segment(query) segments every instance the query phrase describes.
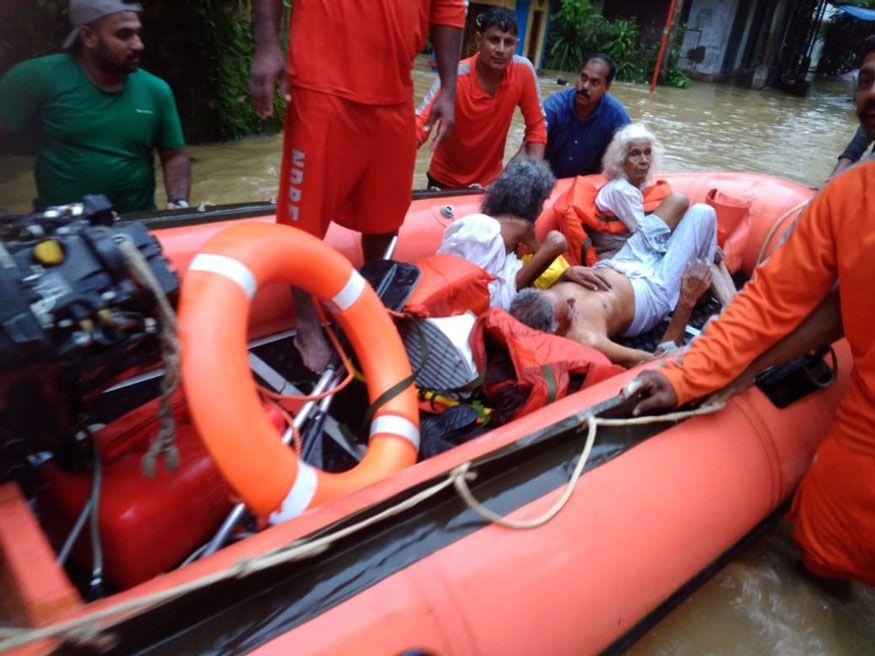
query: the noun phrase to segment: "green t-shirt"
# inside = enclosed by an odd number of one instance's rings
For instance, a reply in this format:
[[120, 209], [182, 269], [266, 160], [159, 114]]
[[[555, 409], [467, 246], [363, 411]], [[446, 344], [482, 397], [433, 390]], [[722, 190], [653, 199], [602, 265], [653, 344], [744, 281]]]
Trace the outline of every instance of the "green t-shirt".
[[81, 69], [74, 56], [64, 53], [27, 60], [10, 69], [0, 81], [0, 123], [13, 133], [29, 133], [36, 145], [37, 157], [35, 176], [40, 200], [51, 205], [80, 201], [84, 194], [106, 194], [120, 213], [155, 209], [154, 197], [155, 187], [153, 150], [178, 150], [185, 145], [172, 91], [164, 81], [142, 70], [128, 74], [123, 90], [110, 93], [99, 89]]

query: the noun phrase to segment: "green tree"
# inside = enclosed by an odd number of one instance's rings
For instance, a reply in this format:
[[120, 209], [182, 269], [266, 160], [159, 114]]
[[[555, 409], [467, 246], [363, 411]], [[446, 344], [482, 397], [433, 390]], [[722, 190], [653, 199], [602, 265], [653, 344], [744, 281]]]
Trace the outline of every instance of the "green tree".
[[[144, 40], [147, 45], [142, 67], [167, 81], [174, 91], [187, 141], [198, 142], [233, 139], [259, 132], [275, 132], [282, 127], [283, 108], [278, 96], [274, 117], [266, 121], [258, 119], [251, 107], [248, 92], [248, 73], [253, 51], [253, 42], [250, 25], [251, 0], [154, 0], [143, 3]], [[14, 16], [14, 20], [0, 20], [0, 76], [13, 65], [26, 59], [60, 51], [61, 44], [69, 31], [66, 0], [1, 0], [3, 17]]]
[[[599, 51], [608, 54], [618, 64], [617, 79], [635, 82], [646, 82], [653, 71], [659, 44], [642, 42], [640, 27], [635, 19], [621, 19], [607, 20], [589, 0], [562, 0], [561, 8], [551, 19], [546, 67], [558, 70], [578, 71], [588, 53]], [[691, 82], [678, 66], [680, 52], [677, 47], [670, 52], [668, 66], [664, 69], [663, 82], [669, 86], [686, 87]], [[676, 43], [681, 43], [682, 34], [677, 34]]]
[[[860, 62], [860, 52], [864, 40], [872, 31], [872, 23], [858, 20], [842, 12], [838, 12], [823, 25], [824, 46], [818, 68], [818, 74], [832, 76], [841, 74], [859, 66]], [[869, 8], [875, 8], [875, 0], [849, 0], [841, 4], [849, 4]]]

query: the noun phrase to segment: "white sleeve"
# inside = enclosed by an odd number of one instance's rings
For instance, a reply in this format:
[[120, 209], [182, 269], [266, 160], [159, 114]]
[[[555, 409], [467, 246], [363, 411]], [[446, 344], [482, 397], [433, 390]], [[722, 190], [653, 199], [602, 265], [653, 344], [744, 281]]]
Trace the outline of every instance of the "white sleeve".
[[523, 266], [523, 262], [512, 252], [506, 256], [502, 270], [495, 274], [495, 279], [489, 283], [490, 301], [490, 307], [497, 307], [509, 311], [511, 304], [515, 297], [517, 292], [516, 285], [516, 278], [517, 274]]
[[599, 210], [612, 213], [624, 223], [631, 233], [638, 229], [638, 224], [644, 217], [644, 198], [642, 192], [624, 179], [615, 179], [604, 186], [599, 192], [596, 198], [596, 205]]
[[473, 214], [452, 223], [445, 230], [440, 247], [437, 252], [458, 256], [480, 267], [494, 277], [498, 276], [504, 267], [506, 255], [504, 242], [501, 236], [501, 228], [499, 223], [491, 217], [481, 214]]

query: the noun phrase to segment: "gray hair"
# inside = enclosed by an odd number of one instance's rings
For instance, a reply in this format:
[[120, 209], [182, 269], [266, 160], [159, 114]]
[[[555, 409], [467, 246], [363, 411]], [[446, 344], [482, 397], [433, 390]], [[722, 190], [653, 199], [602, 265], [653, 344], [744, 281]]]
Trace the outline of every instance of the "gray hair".
[[486, 189], [481, 208], [482, 213], [490, 216], [509, 215], [521, 218], [533, 223], [541, 213], [544, 202], [551, 192], [555, 184], [555, 178], [549, 168], [543, 161], [527, 156], [520, 156], [510, 162], [498, 178]]
[[543, 291], [533, 288], [527, 288], [520, 291], [514, 299], [510, 307], [510, 314], [517, 320], [531, 328], [550, 333], [555, 333], [559, 327], [555, 315], [555, 309], [553, 304]]
[[639, 122], [627, 125], [617, 130], [605, 152], [602, 163], [603, 167], [603, 174], [609, 181], [621, 177], [626, 177], [625, 168], [625, 163], [628, 153], [630, 143], [637, 141], [648, 141], [651, 145], [653, 156], [650, 171], [649, 178], [661, 169], [664, 150], [662, 145], [656, 137], [644, 124]]

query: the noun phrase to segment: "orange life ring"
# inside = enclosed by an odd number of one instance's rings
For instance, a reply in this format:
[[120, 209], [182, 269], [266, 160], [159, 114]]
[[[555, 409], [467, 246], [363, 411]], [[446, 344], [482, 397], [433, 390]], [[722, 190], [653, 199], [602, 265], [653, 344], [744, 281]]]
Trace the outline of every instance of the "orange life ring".
[[210, 239], [192, 261], [182, 283], [179, 316], [182, 381], [192, 417], [217, 466], [251, 511], [276, 523], [294, 517], [307, 509], [375, 482], [416, 462], [419, 444], [418, 407], [413, 385], [378, 409], [370, 427], [370, 443], [364, 459], [351, 470], [337, 474], [323, 472], [302, 461], [285, 445], [264, 412], [247, 359], [247, 322], [250, 303], [257, 290], [275, 283], [293, 284], [328, 302], [350, 341], [365, 373], [370, 401], [411, 374], [410, 365], [398, 333], [375, 292], [341, 254], [323, 242], [297, 228], [274, 224], [239, 224], [226, 229]]

